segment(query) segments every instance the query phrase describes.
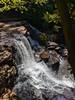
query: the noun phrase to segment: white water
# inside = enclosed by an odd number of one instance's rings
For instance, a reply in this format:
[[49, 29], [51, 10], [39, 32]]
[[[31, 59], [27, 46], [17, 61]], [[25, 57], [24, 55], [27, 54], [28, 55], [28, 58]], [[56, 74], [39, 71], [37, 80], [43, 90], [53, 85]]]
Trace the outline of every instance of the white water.
[[[22, 64], [17, 66], [19, 76], [18, 76], [15, 87], [14, 88], [15, 91], [17, 88], [18, 92], [20, 88], [21, 89], [23, 86], [24, 88], [25, 83], [28, 81], [30, 84], [41, 91], [40, 89], [47, 89], [51, 91], [54, 91], [60, 94], [62, 94], [64, 91], [64, 89], [68, 89], [69, 91], [69, 87], [75, 88], [74, 87], [74, 82], [68, 77], [67, 79], [65, 76], [66, 73], [63, 74], [63, 76], [61, 72], [63, 72], [62, 70], [64, 69], [62, 68], [61, 67], [64, 66], [64, 62], [62, 59], [61, 64], [61, 66], [60, 65], [61, 70], [59, 68], [59, 71], [62, 71], [58, 73], [60, 74], [56, 75], [48, 68], [44, 62], [37, 63], [34, 59], [32, 50], [31, 49], [30, 45], [28, 41], [25, 37], [21, 37], [20, 40], [15, 40], [15, 43], [17, 50], [18, 51], [20, 56], [21, 56]], [[60, 79], [58, 76], [59, 75], [61, 75]], [[27, 81], [26, 79], [26, 77], [28, 77]]]

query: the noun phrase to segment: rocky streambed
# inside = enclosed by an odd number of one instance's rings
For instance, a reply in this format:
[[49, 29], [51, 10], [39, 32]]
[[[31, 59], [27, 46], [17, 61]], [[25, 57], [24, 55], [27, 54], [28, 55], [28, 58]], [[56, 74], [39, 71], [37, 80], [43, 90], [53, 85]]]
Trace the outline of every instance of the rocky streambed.
[[[74, 95], [75, 95], [75, 91], [74, 88], [70, 88], [70, 91], [65, 89], [63, 94], [61, 93], [53, 92], [53, 93], [47, 89], [42, 90], [41, 88], [42, 92], [41, 94], [40, 90], [33, 86], [27, 82], [23, 83], [24, 85], [25, 83], [25, 87], [21, 87], [21, 91], [20, 89], [19, 93], [16, 90], [15, 92], [13, 91], [12, 90], [16, 83], [16, 80], [18, 76], [18, 72], [17, 65], [16, 60], [17, 62], [16, 55], [17, 53], [13, 40], [15, 37], [24, 36], [28, 39], [33, 49], [33, 53], [37, 63], [38, 62], [44, 61], [48, 67], [49, 68], [56, 73], [60, 72], [58, 75], [59, 78], [61, 78], [61, 73], [64, 74], [65, 74], [68, 69], [70, 69], [70, 66], [68, 62], [67, 61], [68, 53], [66, 48], [63, 48], [56, 43], [55, 42], [47, 41], [46, 45], [44, 46], [40, 46], [39, 40], [39, 36], [38, 35], [42, 34], [41, 33], [30, 25], [25, 22], [21, 21], [17, 21], [19, 22], [8, 22], [10, 23], [5, 22], [1, 22], [0, 25], [0, 100], [33, 100], [75, 100]], [[64, 62], [64, 64], [60, 70], [60, 65], [62, 62], [62, 58]], [[24, 79], [24, 81], [27, 81], [28, 77], [27, 75]], [[36, 41], [33, 36], [35, 35], [37, 37]], [[20, 92], [21, 94], [19, 98], [19, 96]], [[64, 70], [64, 71], [62, 70], [63, 68]], [[67, 97], [70, 96], [69, 98]], [[19, 41], [19, 38], [18, 39]], [[56, 88], [57, 90], [57, 87]], [[20, 98], [21, 97], [23, 98]]]

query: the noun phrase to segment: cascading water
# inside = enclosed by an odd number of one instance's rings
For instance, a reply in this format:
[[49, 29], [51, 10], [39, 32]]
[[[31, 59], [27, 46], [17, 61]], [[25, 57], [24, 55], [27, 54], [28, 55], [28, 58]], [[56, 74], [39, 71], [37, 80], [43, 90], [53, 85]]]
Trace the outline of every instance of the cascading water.
[[[14, 40], [15, 44], [15, 46], [21, 58], [21, 64], [19, 65], [17, 65], [18, 73], [18, 77], [16, 81], [16, 83], [13, 89], [14, 90], [16, 91], [21, 98], [21, 100], [34, 100], [32, 99], [25, 99], [24, 95], [21, 94], [24, 94], [25, 90], [24, 90], [26, 85], [29, 83], [30, 84], [38, 90], [40, 92], [37, 94], [41, 93], [42, 89], [45, 89], [52, 92], [53, 93], [64, 94], [65, 96], [65, 94], [64, 90], [67, 89], [65, 90], [70, 91], [70, 88], [74, 88], [74, 82], [68, 79], [69, 80], [65, 80], [67, 79], [66, 77], [64, 81], [64, 76], [63, 74], [61, 79], [57, 77], [59, 76], [57, 75], [61, 75], [62, 74], [54, 75], [53, 73], [46, 65], [44, 62], [41, 62], [37, 63], [34, 58], [33, 53], [31, 49], [30, 45], [28, 41], [25, 37], [19, 37], [21, 38], [17, 40], [17, 39]], [[63, 61], [61, 64], [62, 67], [63, 63]], [[72, 95], [73, 97], [73, 94]]]

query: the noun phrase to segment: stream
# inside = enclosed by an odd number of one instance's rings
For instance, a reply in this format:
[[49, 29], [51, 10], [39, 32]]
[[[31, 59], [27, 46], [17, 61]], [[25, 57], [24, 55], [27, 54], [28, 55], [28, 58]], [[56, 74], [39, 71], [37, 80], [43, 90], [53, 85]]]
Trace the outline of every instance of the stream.
[[35, 58], [34, 57], [33, 52], [31, 48], [30, 44], [27, 39], [23, 36], [20, 36], [17, 38], [18, 37], [14, 38], [15, 49], [16, 47], [17, 51], [17, 52], [15, 56], [16, 58], [18, 72], [18, 76], [16, 80], [15, 86], [13, 87], [13, 91], [15, 91], [17, 95], [18, 95], [21, 100], [75, 100], [75, 82], [72, 75], [70, 75], [70, 73], [65, 69], [64, 69], [67, 65], [67, 60], [66, 62], [63, 58], [61, 59], [60, 60], [60, 66], [59, 70], [57, 74], [55, 73], [49, 68], [48, 67], [43, 61], [39, 62], [36, 62]]

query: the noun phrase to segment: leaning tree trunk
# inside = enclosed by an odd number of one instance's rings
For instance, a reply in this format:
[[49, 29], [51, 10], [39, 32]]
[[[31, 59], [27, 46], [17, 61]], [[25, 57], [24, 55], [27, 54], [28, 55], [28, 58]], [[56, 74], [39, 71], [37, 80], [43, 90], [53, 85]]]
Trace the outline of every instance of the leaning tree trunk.
[[[56, 0], [57, 7], [59, 12], [60, 18], [61, 16], [61, 21], [63, 28], [65, 39], [66, 44], [69, 54], [69, 61], [72, 67], [72, 71], [74, 75], [75, 78], [75, 43], [74, 45], [75, 41], [75, 37], [72, 27], [72, 21], [70, 17], [67, 5], [66, 0]], [[66, 66], [65, 65], [65, 67], [66, 67]]]

